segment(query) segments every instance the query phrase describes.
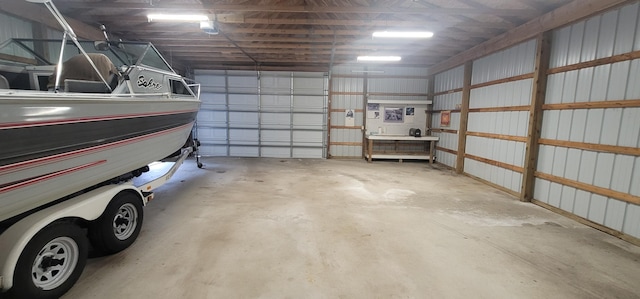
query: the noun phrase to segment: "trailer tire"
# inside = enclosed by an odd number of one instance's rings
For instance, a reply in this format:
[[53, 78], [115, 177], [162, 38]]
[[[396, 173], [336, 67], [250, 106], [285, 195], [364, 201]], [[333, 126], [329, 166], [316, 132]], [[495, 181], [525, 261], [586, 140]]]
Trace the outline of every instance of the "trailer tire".
[[30, 240], [21, 254], [15, 267], [13, 286], [7, 295], [17, 298], [58, 298], [67, 292], [73, 286], [80, 276], [86, 264], [88, 251], [88, 243], [83, 229], [71, 222], [58, 222], [45, 227]]
[[104, 254], [111, 254], [119, 252], [129, 247], [136, 239], [141, 229], [143, 220], [143, 208], [141, 198], [136, 194], [129, 192], [120, 192], [111, 201], [101, 216], [92, 223], [89, 228], [89, 239], [96, 250]]

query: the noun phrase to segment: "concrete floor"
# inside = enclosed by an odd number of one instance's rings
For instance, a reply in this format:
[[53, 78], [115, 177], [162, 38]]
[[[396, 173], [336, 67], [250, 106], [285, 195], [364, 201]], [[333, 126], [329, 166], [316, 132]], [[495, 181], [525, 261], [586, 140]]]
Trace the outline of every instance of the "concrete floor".
[[519, 202], [513, 197], [467, 177], [453, 174], [450, 170], [422, 162], [377, 161], [371, 164], [362, 161], [229, 158], [204, 159], [205, 169], [199, 169], [189, 160], [145, 209], [144, 227], [136, 243], [122, 253], [90, 260], [80, 280], [65, 298], [640, 298], [640, 248], [534, 205]]

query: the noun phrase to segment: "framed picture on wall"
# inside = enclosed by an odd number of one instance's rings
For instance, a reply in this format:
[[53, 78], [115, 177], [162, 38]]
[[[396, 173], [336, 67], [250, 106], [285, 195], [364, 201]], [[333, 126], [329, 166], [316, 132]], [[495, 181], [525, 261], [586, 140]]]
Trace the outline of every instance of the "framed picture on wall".
[[384, 113], [384, 122], [395, 123], [403, 123], [404, 121], [404, 109], [402, 108], [386, 108], [385, 106]]
[[415, 111], [415, 107], [406, 107], [405, 110], [405, 123], [414, 123]]
[[374, 103], [368, 103], [367, 106], [367, 118], [370, 119], [379, 119], [380, 117], [380, 104]]
[[440, 117], [441, 116], [440, 122], [440, 126], [446, 127], [450, 126], [451, 116], [451, 111], [441, 111]]

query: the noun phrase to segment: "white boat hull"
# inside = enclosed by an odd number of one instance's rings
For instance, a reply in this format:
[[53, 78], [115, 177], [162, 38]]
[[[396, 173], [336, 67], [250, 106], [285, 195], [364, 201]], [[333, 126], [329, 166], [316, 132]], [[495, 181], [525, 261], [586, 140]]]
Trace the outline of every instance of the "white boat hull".
[[[200, 101], [160, 98], [148, 95], [133, 98], [115, 97], [107, 95], [103, 97], [69, 96], [49, 93], [48, 98], [37, 98], [35, 93], [0, 94], [0, 110], [3, 115], [0, 124], [0, 138], [2, 142], [0, 170], [0, 222], [56, 201], [67, 196], [141, 168], [150, 163], [167, 157], [182, 147], [190, 135]], [[64, 138], [69, 139], [70, 130], [86, 128], [100, 128], [94, 139], [81, 140], [75, 145], [71, 142], [60, 143], [70, 147], [54, 152], [32, 149], [32, 141], [19, 146], [20, 138], [12, 138], [10, 134], [32, 138], [35, 133], [49, 132], [61, 135], [52, 137], [47, 134], [38, 137], [48, 144]], [[95, 136], [91, 132], [76, 132], [78, 139]], [[146, 130], [121, 125], [124, 122], [150, 128]], [[155, 123], [147, 125], [152, 120], [166, 122], [166, 127], [156, 127]], [[100, 134], [114, 138], [112, 140], [101, 138]], [[16, 155], [19, 149], [23, 156]], [[172, 123], [172, 117], [178, 121]]]

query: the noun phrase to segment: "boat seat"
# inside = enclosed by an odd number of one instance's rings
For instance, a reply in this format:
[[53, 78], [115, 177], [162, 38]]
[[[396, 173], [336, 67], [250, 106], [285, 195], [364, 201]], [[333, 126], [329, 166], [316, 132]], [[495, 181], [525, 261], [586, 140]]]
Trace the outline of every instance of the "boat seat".
[[8, 80], [2, 75], [0, 75], [0, 89], [10, 89], [10, 86]]
[[107, 87], [103, 82], [99, 81], [82, 80], [70, 79], [66, 79], [64, 82], [64, 91], [67, 92], [92, 93], [111, 93]]
[[[106, 81], [112, 88], [116, 86], [118, 78], [113, 79], [115, 74], [116, 78], [119, 74], [117, 69], [106, 55], [98, 53], [88, 53], [87, 55], [95, 65], [95, 69], [84, 55], [80, 54], [74, 56], [63, 63], [60, 79], [65, 91], [74, 92], [109, 92], [101, 78], [105, 78]], [[57, 72], [54, 69], [54, 73], [49, 78], [47, 88], [50, 89], [55, 86]], [[98, 82], [97, 84], [86, 83], [91, 81]]]

